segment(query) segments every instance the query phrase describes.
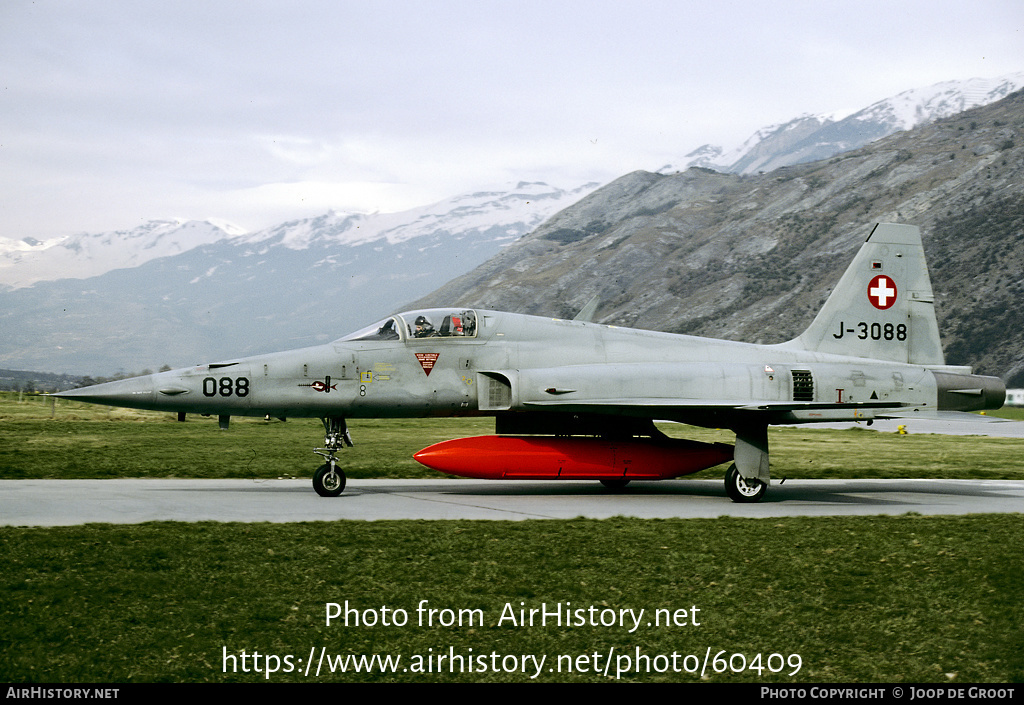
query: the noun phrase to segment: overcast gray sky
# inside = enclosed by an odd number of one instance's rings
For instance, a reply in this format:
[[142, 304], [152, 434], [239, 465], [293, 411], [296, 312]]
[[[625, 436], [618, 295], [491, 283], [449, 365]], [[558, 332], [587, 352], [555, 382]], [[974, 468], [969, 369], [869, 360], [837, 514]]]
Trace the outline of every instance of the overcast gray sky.
[[899, 92], [947, 80], [998, 76], [1024, 69], [1024, 3], [1017, 0], [644, 1], [523, 0], [285, 1], [3, 0], [0, 9], [0, 237], [42, 239], [79, 232], [130, 228], [152, 218], [224, 218], [252, 230], [328, 210], [401, 210], [467, 191], [522, 180], [542, 180], [563, 187], [613, 179], [635, 169], [656, 169], [707, 142], [733, 148], [762, 126], [803, 114], [857, 109]]

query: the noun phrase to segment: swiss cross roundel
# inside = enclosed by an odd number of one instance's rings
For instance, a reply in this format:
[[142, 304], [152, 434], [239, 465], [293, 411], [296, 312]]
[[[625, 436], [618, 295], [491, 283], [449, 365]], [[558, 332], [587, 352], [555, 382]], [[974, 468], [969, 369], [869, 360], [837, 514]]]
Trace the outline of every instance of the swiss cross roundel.
[[895, 304], [897, 297], [897, 288], [895, 283], [892, 278], [885, 275], [878, 275], [871, 279], [867, 290], [868, 298], [872, 305], [877, 308], [883, 310], [888, 309]]

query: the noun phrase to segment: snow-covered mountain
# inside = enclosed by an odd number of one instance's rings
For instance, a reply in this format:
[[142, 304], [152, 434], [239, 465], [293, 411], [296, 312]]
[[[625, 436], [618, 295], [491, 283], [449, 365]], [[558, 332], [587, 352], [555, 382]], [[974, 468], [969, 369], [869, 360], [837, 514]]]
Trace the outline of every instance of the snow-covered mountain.
[[288, 222], [252, 233], [223, 220], [152, 220], [133, 229], [99, 233], [82, 233], [43, 242], [30, 238], [18, 241], [0, 238], [0, 287], [21, 288], [43, 281], [90, 278], [117, 269], [137, 267], [153, 260], [185, 253], [200, 246], [227, 243], [234, 246], [250, 245], [255, 253], [279, 246], [293, 250], [329, 245], [343, 248], [380, 240], [393, 244], [441, 232], [460, 238], [483, 235], [498, 243], [510, 241], [528, 232], [552, 215], [598, 187], [592, 183], [569, 191], [538, 182], [522, 182], [506, 190], [490, 190], [456, 196], [431, 205], [396, 213], [347, 213], [334, 211], [315, 217]]
[[491, 231], [496, 227], [506, 226], [506, 234], [494, 233], [497, 240], [510, 241], [531, 230], [556, 212], [578, 200], [599, 186], [595, 182], [570, 190], [559, 189], [540, 182], [521, 182], [509, 191], [482, 191], [456, 196], [435, 204], [397, 213], [352, 214], [333, 211], [315, 218], [284, 223], [269, 229], [236, 238], [235, 242], [261, 243], [276, 242], [291, 249], [304, 249], [317, 242], [330, 242], [342, 246], [359, 245], [381, 240], [394, 244], [421, 237], [425, 234], [444, 232], [460, 238]]
[[702, 167], [730, 173], [749, 174], [771, 171], [781, 167], [823, 159], [858, 148], [885, 136], [962, 112], [970, 108], [994, 102], [1024, 87], [1024, 71], [992, 79], [975, 78], [963, 81], [942, 82], [925, 88], [913, 89], [880, 101], [849, 115], [802, 115], [784, 123], [761, 128], [740, 146], [729, 150], [713, 145], [703, 145], [685, 156], [681, 166], [669, 164], [660, 169], [659, 173], [670, 173], [692, 167]]
[[82, 279], [99, 275], [114, 269], [139, 266], [157, 258], [176, 255], [201, 245], [244, 234], [243, 229], [221, 220], [192, 221], [176, 220], [153, 220], [133, 229], [94, 234], [84, 233], [43, 241], [28, 238], [16, 241], [0, 237], [0, 287], [19, 288], [43, 281], [67, 278]]
[[[120, 244], [119, 262], [142, 261], [141, 265], [117, 267], [91, 278], [66, 278], [66, 272], [49, 272], [52, 279], [0, 292], [0, 368], [49, 370], [92, 375], [171, 365], [182, 366], [238, 355], [287, 349], [329, 341], [392, 312], [484, 262], [509, 243], [597, 188], [595, 183], [567, 191], [540, 183], [521, 183], [507, 190], [465, 194], [433, 205], [395, 214], [351, 214], [332, 212], [246, 234], [207, 224], [208, 241], [184, 249], [184, 236], [176, 240], [182, 251], [167, 256], [147, 256], [172, 241], [168, 233], [179, 232], [153, 223], [131, 232], [83, 236], [82, 253]], [[34, 253], [39, 259], [65, 257], [67, 249], [58, 244]], [[186, 232], [203, 230], [200, 224], [181, 223]]]

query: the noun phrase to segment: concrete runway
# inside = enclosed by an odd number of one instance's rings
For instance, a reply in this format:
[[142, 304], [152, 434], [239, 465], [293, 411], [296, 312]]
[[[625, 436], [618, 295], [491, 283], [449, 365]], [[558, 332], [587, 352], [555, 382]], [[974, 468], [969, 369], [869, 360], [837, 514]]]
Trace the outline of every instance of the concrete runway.
[[120, 479], [116, 480], [0, 480], [0, 525], [25, 526], [75, 525], [95, 522], [125, 524], [159, 521], [303, 522], [345, 520], [451, 519], [506, 520], [628, 517], [651, 518], [684, 518], [870, 515], [896, 515], [912, 512], [928, 515], [956, 515], [976, 513], [1024, 513], [1024, 481], [936, 480], [792, 480], [782, 485], [774, 484], [760, 504], [735, 504], [726, 497], [721, 479], [632, 483], [623, 493], [611, 493], [596, 482], [544, 481], [533, 482], [444, 479], [430, 480], [350, 480], [343, 496], [323, 499], [314, 493], [309, 480]]

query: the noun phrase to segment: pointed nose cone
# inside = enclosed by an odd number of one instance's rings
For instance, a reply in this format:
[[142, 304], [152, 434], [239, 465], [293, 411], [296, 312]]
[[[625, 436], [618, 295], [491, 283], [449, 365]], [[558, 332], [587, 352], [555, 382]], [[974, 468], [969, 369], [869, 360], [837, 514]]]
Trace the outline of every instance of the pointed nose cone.
[[56, 393], [51, 396], [85, 402], [113, 406], [145, 409], [154, 407], [155, 395], [152, 375], [114, 381], [77, 389]]

